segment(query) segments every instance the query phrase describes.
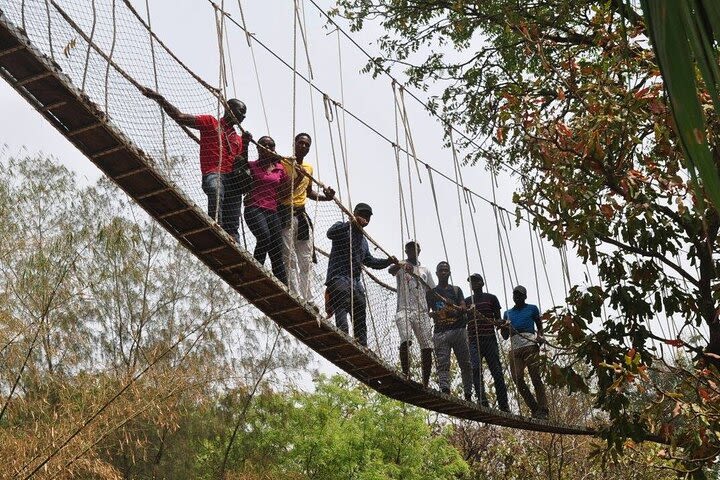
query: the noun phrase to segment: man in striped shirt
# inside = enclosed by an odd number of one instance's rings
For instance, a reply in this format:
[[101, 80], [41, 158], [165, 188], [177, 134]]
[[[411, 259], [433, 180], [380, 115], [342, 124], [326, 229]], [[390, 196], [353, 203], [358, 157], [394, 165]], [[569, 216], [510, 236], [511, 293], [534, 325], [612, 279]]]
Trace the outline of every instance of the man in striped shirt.
[[489, 406], [483, 383], [482, 372], [482, 359], [484, 358], [492, 375], [499, 408], [504, 411], [509, 411], [506, 383], [503, 376], [495, 330], [495, 326], [500, 320], [500, 305], [496, 296], [483, 291], [484, 285], [484, 279], [480, 274], [474, 273], [468, 278], [473, 292], [472, 296], [465, 299], [465, 304], [471, 307], [468, 326], [469, 347], [473, 378], [473, 382], [478, 400], [483, 406]]

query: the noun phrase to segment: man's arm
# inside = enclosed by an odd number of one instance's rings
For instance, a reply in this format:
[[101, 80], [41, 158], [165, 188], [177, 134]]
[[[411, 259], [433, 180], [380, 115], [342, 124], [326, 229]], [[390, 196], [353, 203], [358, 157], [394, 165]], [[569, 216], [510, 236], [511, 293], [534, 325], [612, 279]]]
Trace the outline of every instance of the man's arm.
[[195, 116], [183, 113], [176, 107], [169, 102], [164, 96], [153, 90], [148, 88], [141, 89], [141, 91], [145, 96], [157, 102], [164, 111], [174, 120], [181, 125], [193, 128], [197, 128], [196, 123]]
[[386, 268], [391, 264], [395, 265], [399, 264], [398, 260], [393, 256], [383, 259], [378, 258], [374, 257], [368, 252], [363, 259], [363, 264], [368, 267], [375, 269], [382, 269]]
[[503, 325], [500, 329], [500, 332], [503, 339], [506, 340], [509, 338], [510, 334], [510, 327], [507, 313], [506, 311], [503, 317]]
[[500, 320], [501, 318], [501, 307], [498, 299], [496, 296], [492, 296], [494, 297], [493, 312], [494, 315], [493, 320]]
[[318, 194], [315, 190], [312, 189], [312, 182], [309, 182], [307, 189], [307, 197], [313, 200], [318, 201], [332, 201], [335, 195], [335, 191], [329, 187], [324, 187], [322, 195]]
[[543, 335], [543, 329], [541, 317], [539, 311], [539, 310], [536, 306], [533, 313], [533, 314], [536, 327], [537, 327], [537, 335], [540, 337], [544, 336]]
[[402, 265], [400, 264], [394, 264], [389, 267], [388, 272], [391, 275], [395, 276], [399, 271], [402, 267]]

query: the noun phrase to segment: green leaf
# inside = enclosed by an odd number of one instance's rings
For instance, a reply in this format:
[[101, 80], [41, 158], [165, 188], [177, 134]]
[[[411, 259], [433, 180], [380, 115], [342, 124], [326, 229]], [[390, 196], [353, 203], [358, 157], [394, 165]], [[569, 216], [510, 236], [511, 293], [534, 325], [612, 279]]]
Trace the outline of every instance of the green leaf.
[[[655, 1], [643, 0], [642, 5], [650, 35], [661, 71], [670, 97], [675, 126], [678, 134], [698, 198], [701, 202], [703, 197], [697, 178], [698, 174], [706, 192], [716, 207], [720, 208], [720, 178], [707, 142], [705, 133], [706, 127], [701, 105], [698, 99], [694, 68], [688, 38], [698, 34], [695, 28], [691, 33], [687, 28], [695, 24], [691, 21], [684, 21], [692, 14], [683, 2], [672, 0], [659, 0]], [[698, 40], [695, 48], [701, 48]]]

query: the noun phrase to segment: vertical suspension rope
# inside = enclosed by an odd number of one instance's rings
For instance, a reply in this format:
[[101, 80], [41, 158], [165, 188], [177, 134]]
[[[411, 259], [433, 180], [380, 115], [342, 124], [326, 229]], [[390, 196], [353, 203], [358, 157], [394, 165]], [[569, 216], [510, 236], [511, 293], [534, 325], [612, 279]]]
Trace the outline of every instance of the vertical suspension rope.
[[448, 255], [444, 233], [441, 221], [438, 202], [431, 168], [426, 165], [430, 183], [433, 200], [439, 229], [445, 257], [445, 261], [449, 262]]
[[[219, 71], [218, 90], [222, 93], [217, 99], [217, 116], [218, 126], [217, 130], [218, 136], [218, 173], [216, 183], [216, 191], [220, 191], [222, 179], [220, 172], [222, 167], [223, 153], [223, 141], [224, 129], [222, 125], [222, 98], [226, 98], [226, 90], [227, 82], [225, 68], [225, 61], [223, 36], [224, 22], [225, 18], [224, 13], [224, 0], [222, 0], [219, 12], [218, 7], [213, 4], [215, 11], [216, 28], [218, 45]], [[214, 220], [218, 222], [221, 212], [220, 195], [215, 194], [215, 216]]]
[[[507, 213], [501, 210], [500, 217], [501, 223], [505, 237], [507, 248], [507, 253], [510, 259], [510, 265], [515, 276], [515, 280], [516, 284], [520, 284], [519, 276], [518, 276], [515, 264], [515, 257], [512, 251], [512, 247], [509, 236], [509, 233], [506, 222], [506, 217]], [[507, 217], [508, 223], [510, 223], [509, 217]]]
[[[342, 51], [340, 37], [340, 30], [336, 28], [337, 38], [338, 54], [339, 76], [341, 100], [341, 105], [345, 106], [344, 85], [344, 78], [343, 71], [344, 73], [342, 58]], [[343, 156], [343, 160], [345, 158], [348, 146], [346, 127], [346, 112], [343, 106], [341, 120], [338, 115], [338, 129], [340, 121], [342, 122], [342, 126], [343, 138], [340, 139], [341, 147], [341, 152]], [[348, 184], [348, 198], [350, 201], [350, 189]], [[348, 170], [346, 166], [346, 176]], [[337, 102], [335, 105], [337, 110]]]
[[232, 59], [232, 55], [230, 46], [231, 44], [229, 40], [229, 32], [228, 34], [229, 29], [224, 29], [224, 40], [227, 47], [226, 51], [227, 59], [227, 63], [230, 69], [230, 77], [232, 88], [233, 93], [233, 97], [237, 97], [237, 93], [235, 77]]
[[110, 67], [116, 43], [116, 1], [112, 0], [112, 37], [111, 46], [108, 58], [105, 75], [105, 94], [104, 99], [105, 113], [109, 115], [109, 110], [108, 106], [109, 100], [108, 87]]
[[538, 301], [538, 307], [541, 312], [542, 308], [540, 298], [541, 298], [540, 291], [538, 274], [536, 260], [535, 251], [532, 233], [532, 229], [530, 219], [528, 214], [527, 220], [529, 235], [531, 249], [531, 253], [533, 262], [533, 267], [534, 277], [537, 295]]
[[298, 21], [297, 2], [293, 0], [293, 39], [292, 43], [293, 47], [292, 58], [292, 72], [293, 70], [292, 79], [292, 123], [291, 136], [294, 140], [294, 136], [296, 129], [296, 121], [297, 113], [296, 109], [297, 87], [297, 39]]
[[[166, 129], [166, 116], [163, 108], [158, 105], [161, 116], [161, 130], [163, 154], [163, 161], [164, 161], [167, 166], [168, 164]], [[153, 69], [154, 87], [156, 92], [160, 92], [154, 42], [153, 36], [149, 35], [152, 65]], [[151, 24], [151, 17], [149, 4], [149, 0], [145, 0], [147, 19], [147, 23], [150, 29], [152, 29]], [[95, 0], [93, 0], [93, 9], [94, 7]]]
[[[45, 4], [47, 17], [47, 28], [49, 45], [50, 55], [54, 63], [55, 60], [52, 33], [51, 20], [49, 0], [45, 0]], [[115, 25], [114, 12], [114, 8], [115, 4], [113, 0], [113, 26]]]
[[[346, 151], [347, 144], [343, 140], [343, 136], [340, 125], [340, 120], [336, 124], [338, 133], [339, 147], [344, 171], [347, 194], [349, 205], [349, 209], [352, 210], [352, 203], [349, 180], [350, 175], [349, 172], [349, 166]], [[338, 108], [342, 109], [344, 115], [345, 110], [341, 107], [339, 107], [337, 103], [333, 103], [335, 110], [335, 118], [338, 119], [341, 117], [338, 114]]]
[[483, 277], [484, 278], [486, 287], [489, 289], [488, 278], [485, 271], [484, 263], [479, 241], [479, 238], [475, 221], [475, 217], [473, 209], [472, 201], [472, 197], [470, 197], [471, 203], [468, 204], [468, 211], [472, 226], [476, 247], [480, 261], [481, 269]]
[[[95, 32], [96, 28], [97, 19], [96, 4], [96, 0], [91, 0], [92, 17], [92, 21], [91, 30], [86, 53], [85, 64], [82, 78], [80, 91], [85, 92], [85, 87], [87, 75], [90, 53], [94, 39]], [[23, 3], [24, 6], [24, 0]], [[24, 23], [23, 26], [24, 29]]]
[[404, 99], [404, 88], [402, 85], [398, 85], [399, 100], [400, 104], [401, 112], [401, 117], [403, 120], [403, 124], [405, 131], [406, 139], [408, 142], [410, 148], [405, 150], [407, 152], [411, 152], [414, 159], [417, 172], [419, 179], [420, 177], [419, 162], [415, 147], [409, 122], [409, 120], [405, 102]]
[[547, 260], [542, 242], [539, 235], [536, 230], [534, 233], [536, 242], [538, 246], [538, 250], [540, 254], [541, 263], [543, 268], [544, 275], [548, 290], [553, 306], [557, 305], [556, 304], [547, 268]]
[[[457, 196], [458, 204], [458, 212], [463, 212], [462, 203], [461, 188], [459, 170], [460, 168], [459, 161], [452, 133], [452, 129], [447, 130], [452, 152]], [[468, 278], [471, 274], [469, 256], [467, 248], [467, 242], [464, 216], [460, 215], [463, 244], [463, 248], [467, 270]]]
[[496, 196], [495, 174], [494, 173], [491, 177], [493, 200], [492, 207], [495, 220], [496, 231], [498, 243], [498, 258], [500, 262], [504, 301], [506, 311], [508, 308], [507, 285], [505, 280], [505, 265], [503, 261], [503, 254], [502, 239], [498, 219]]
[[238, 0], [238, 6], [241, 20], [247, 43], [249, 48], [256, 80], [256, 84], [258, 89], [261, 106], [266, 127], [266, 133], [271, 136], [267, 112], [265, 104], [262, 86], [260, 79], [256, 58], [252, 42], [252, 36], [248, 31], [242, 6], [241, 0]]
[[[308, 84], [308, 94], [310, 101], [312, 129], [314, 141], [312, 143], [314, 155], [316, 174], [316, 178], [322, 178], [321, 174], [320, 159], [319, 161], [318, 141], [316, 121], [316, 113], [314, 97], [314, 92], [312, 85]], [[304, 28], [300, 30], [303, 35], [303, 41], [306, 57], [308, 74], [310, 79], [314, 79], [309, 49], [309, 43]], [[307, 25], [307, 23], [305, 15], [304, 0], [301, 6], [302, 19], [301, 26]], [[316, 202], [313, 212], [313, 225], [317, 225], [317, 217], [319, 209]], [[314, 239], [313, 241], [313, 249], [314, 247]]]

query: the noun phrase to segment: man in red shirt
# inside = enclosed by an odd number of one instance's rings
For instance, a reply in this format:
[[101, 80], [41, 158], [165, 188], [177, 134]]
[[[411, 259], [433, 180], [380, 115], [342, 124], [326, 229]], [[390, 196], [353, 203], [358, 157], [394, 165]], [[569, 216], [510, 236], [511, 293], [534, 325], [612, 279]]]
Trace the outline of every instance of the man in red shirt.
[[182, 113], [179, 109], [170, 103], [159, 93], [147, 88], [141, 92], [147, 97], [157, 102], [166, 113], [180, 125], [199, 130], [200, 134], [200, 166], [202, 177], [202, 188], [208, 198], [208, 215], [219, 223], [223, 229], [237, 241], [239, 240], [239, 221], [241, 210], [243, 188], [234, 172], [240, 163], [247, 160], [247, 144], [252, 137], [248, 132], [244, 132], [242, 137], [237, 134], [234, 127], [244, 120], [246, 113], [246, 105], [238, 99], [228, 99], [226, 111], [220, 121], [212, 115], [194, 115]]

